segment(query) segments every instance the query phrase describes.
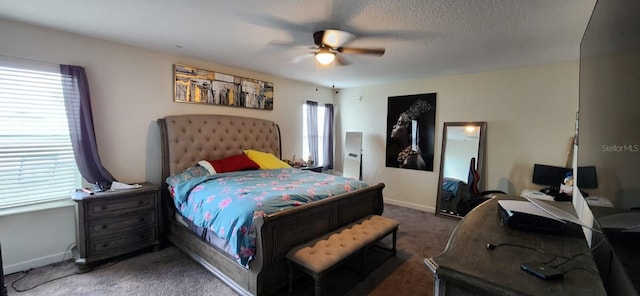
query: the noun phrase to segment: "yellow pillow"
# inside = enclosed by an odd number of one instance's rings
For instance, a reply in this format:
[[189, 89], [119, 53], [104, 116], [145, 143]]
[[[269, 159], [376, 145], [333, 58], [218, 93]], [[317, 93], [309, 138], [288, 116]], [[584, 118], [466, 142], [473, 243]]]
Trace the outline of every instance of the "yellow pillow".
[[250, 159], [255, 162], [260, 166], [260, 169], [270, 169], [287, 168], [291, 168], [290, 165], [282, 161], [275, 156], [273, 154], [254, 150], [244, 150], [244, 154]]

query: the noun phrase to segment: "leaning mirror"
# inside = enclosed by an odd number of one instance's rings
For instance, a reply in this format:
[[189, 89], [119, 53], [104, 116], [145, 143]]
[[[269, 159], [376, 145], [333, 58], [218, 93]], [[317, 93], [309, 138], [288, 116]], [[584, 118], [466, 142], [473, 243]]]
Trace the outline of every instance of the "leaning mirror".
[[[470, 209], [468, 201], [475, 195], [471, 192], [475, 185], [478, 190], [482, 190], [482, 180], [479, 176], [483, 170], [484, 138], [486, 130], [486, 122], [444, 122], [443, 132], [438, 193], [436, 207], [436, 214], [462, 218]], [[471, 167], [475, 167], [474, 171]]]

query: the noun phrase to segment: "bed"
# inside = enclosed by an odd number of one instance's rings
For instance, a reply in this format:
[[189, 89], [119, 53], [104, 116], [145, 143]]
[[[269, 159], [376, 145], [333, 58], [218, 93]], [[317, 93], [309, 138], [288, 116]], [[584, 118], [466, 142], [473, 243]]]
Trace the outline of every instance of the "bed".
[[458, 205], [465, 195], [468, 188], [467, 183], [463, 181], [458, 179], [445, 177], [442, 181], [442, 187], [440, 199], [440, 210], [446, 213], [452, 214], [458, 212]]
[[[251, 261], [244, 267], [222, 249], [200, 234], [193, 232], [193, 227], [181, 219], [167, 185], [163, 181], [163, 233], [168, 240], [240, 294], [245, 295], [269, 295], [286, 286], [288, 279], [288, 270], [285, 255], [292, 247], [315, 238], [372, 214], [382, 214], [383, 208], [382, 183], [355, 190], [271, 214], [255, 216], [253, 220], [255, 235], [255, 253]], [[235, 116], [198, 114], [200, 115], [175, 115], [158, 119], [161, 133], [162, 151], [162, 181], [170, 176], [193, 166], [200, 160], [220, 159], [230, 156], [240, 154], [247, 148], [270, 153], [281, 158], [281, 145], [279, 128], [276, 123], [268, 120]]]

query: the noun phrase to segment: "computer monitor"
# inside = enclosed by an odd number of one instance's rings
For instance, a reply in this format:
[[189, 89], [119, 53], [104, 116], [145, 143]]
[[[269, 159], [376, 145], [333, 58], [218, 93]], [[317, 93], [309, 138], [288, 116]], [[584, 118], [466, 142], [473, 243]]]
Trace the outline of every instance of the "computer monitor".
[[567, 170], [566, 168], [539, 164], [534, 164], [533, 178], [532, 182], [539, 185], [544, 185], [553, 188], [557, 188], [563, 183]]
[[590, 189], [597, 188], [598, 184], [597, 183], [597, 179], [596, 170], [595, 166], [584, 166], [582, 167], [578, 167], [577, 174], [577, 184], [578, 188], [583, 189]]

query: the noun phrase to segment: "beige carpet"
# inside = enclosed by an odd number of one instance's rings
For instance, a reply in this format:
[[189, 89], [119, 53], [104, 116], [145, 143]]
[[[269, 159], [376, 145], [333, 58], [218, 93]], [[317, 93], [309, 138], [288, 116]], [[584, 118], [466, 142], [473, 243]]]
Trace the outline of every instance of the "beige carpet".
[[[9, 295], [45, 295], [49, 296], [76, 295], [104, 295], [108, 296], [127, 295], [237, 295], [233, 291], [176, 248], [172, 246], [157, 252], [147, 253], [124, 260], [111, 262], [93, 271], [82, 274], [73, 274], [76, 270], [74, 264], [69, 261], [32, 270], [21, 280], [14, 284], [17, 289], [24, 290], [37, 286], [25, 292], [17, 292], [11, 288], [11, 283], [23, 276], [23, 272], [8, 275], [4, 278], [9, 288]], [[432, 275], [422, 262], [425, 257], [434, 257], [442, 252], [458, 220], [434, 216], [433, 214], [386, 204], [384, 215], [400, 221], [397, 246], [398, 254], [380, 264], [362, 281], [352, 272], [347, 269], [336, 269], [326, 280], [326, 295], [342, 294], [351, 295], [433, 295]], [[312, 295], [312, 280], [301, 280], [296, 283], [295, 295]], [[45, 282], [65, 275], [69, 276], [49, 282]], [[276, 294], [286, 294], [284, 290]]]

